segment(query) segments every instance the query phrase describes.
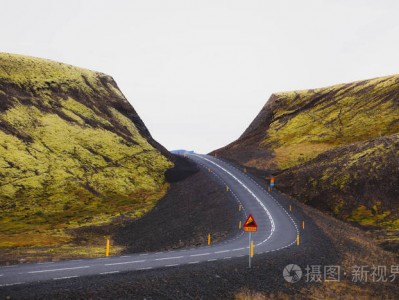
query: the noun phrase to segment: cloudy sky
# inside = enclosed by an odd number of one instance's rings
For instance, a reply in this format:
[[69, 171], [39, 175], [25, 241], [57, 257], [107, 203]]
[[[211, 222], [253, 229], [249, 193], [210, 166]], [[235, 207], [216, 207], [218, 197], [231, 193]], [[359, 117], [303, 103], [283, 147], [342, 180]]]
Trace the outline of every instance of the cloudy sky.
[[193, 149], [199, 152], [207, 152], [227, 144], [237, 138], [247, 127], [273, 92], [320, 87], [333, 84], [399, 73], [399, 1], [343, 0], [294, 0], [290, 1], [246, 0], [148, 0], [82, 1], [0, 0], [0, 51], [43, 57], [103, 72], [112, 75], [125, 95], [138, 112], [155, 138], [170, 150], [180, 148]]

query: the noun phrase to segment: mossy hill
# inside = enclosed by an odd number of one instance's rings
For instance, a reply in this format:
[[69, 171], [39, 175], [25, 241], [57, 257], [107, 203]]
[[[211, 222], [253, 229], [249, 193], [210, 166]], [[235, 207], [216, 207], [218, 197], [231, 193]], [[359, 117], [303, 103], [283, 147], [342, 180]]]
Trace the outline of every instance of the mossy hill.
[[273, 94], [262, 110], [238, 140], [223, 148], [215, 151], [216, 154], [238, 162], [249, 167], [253, 167], [277, 175], [276, 182], [277, 187], [307, 203], [320, 208], [348, 221], [354, 222], [366, 228], [389, 230], [384, 242], [390, 244], [394, 240], [399, 240], [398, 210], [399, 206], [399, 145], [398, 141], [399, 127], [399, 74], [374, 79], [316, 89]]
[[139, 116], [120, 91], [112, 78], [104, 74], [48, 60], [4, 53], [0, 54], [0, 247], [41, 246], [64, 244], [71, 240], [67, 230], [87, 225], [107, 224], [117, 216], [132, 218], [139, 217], [153, 207], [165, 193], [168, 187], [163, 173], [173, 165], [165, 155], [166, 150], [154, 141]]

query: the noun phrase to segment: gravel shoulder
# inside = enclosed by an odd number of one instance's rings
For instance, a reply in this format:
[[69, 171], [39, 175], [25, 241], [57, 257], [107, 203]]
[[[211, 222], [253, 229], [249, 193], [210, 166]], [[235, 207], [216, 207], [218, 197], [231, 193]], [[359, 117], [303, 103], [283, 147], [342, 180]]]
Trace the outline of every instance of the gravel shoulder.
[[[253, 267], [249, 270], [247, 257], [153, 270], [96, 276], [16, 286], [0, 288], [0, 296], [4, 298], [8, 296], [12, 299], [156, 299], [263, 299], [276, 298], [280, 299], [339, 298], [345, 299], [357, 297], [395, 299], [399, 296], [398, 277], [394, 283], [352, 283], [351, 268], [355, 265], [388, 265], [398, 264], [397, 257], [379, 248], [373, 239], [360, 230], [320, 212], [274, 190], [274, 195], [285, 208], [291, 206], [294, 219], [299, 224], [305, 221], [305, 229], [301, 231], [300, 245], [291, 247], [283, 250], [255, 256], [253, 260]], [[332, 265], [341, 265], [342, 275], [340, 282], [306, 282], [305, 277], [296, 283], [289, 283], [284, 280], [282, 273], [285, 266], [292, 263], [299, 265], [304, 272], [307, 265], [327, 266]], [[217, 211], [219, 229], [224, 231], [235, 217], [233, 213], [229, 216], [229, 204], [234, 210], [235, 202], [231, 201], [212, 207], [210, 202], [202, 208], [203, 216], [196, 220], [191, 218], [190, 226], [196, 224], [197, 229], [190, 232], [199, 232], [197, 240], [190, 233], [191, 241], [201, 242], [202, 232], [206, 230], [205, 215], [215, 216], [212, 211]], [[187, 199], [194, 190], [195, 182], [199, 182], [200, 189], [209, 191], [212, 184], [205, 173], [198, 173], [178, 182], [177, 188]], [[207, 196], [215, 194], [215, 198], [207, 197], [203, 201], [216, 201], [220, 196], [226, 197], [221, 188], [217, 186], [215, 190]], [[173, 197], [166, 201], [173, 201], [162, 206], [160, 201], [157, 214], [163, 215], [176, 199]], [[165, 249], [181, 244], [176, 241], [164, 244]], [[143, 249], [144, 246], [133, 246], [129, 249]], [[176, 219], [187, 217], [182, 214], [175, 215]], [[223, 238], [235, 232], [227, 230]], [[218, 212], [217, 207], [223, 208], [223, 213]], [[170, 232], [164, 226], [163, 233]], [[200, 207], [204, 204], [194, 202]], [[254, 177], [261, 183], [262, 179]], [[178, 237], [182, 236], [186, 233], [180, 233]], [[205, 220], [202, 224], [198, 220]], [[222, 195], [217, 194], [222, 190]]]

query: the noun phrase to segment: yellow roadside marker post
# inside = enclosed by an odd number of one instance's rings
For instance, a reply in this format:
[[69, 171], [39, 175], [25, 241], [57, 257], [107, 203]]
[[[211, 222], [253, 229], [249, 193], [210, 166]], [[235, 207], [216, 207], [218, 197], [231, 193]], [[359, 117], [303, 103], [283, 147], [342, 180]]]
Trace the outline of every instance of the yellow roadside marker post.
[[250, 253], [251, 258], [253, 258], [254, 254], [254, 242], [252, 239], [250, 246], [251, 246]]
[[211, 169], [209, 167], [208, 170], [209, 174], [211, 171]]
[[292, 206], [290, 204], [289, 207], [290, 213], [292, 210]]
[[241, 229], [242, 227], [242, 223], [243, 222], [239, 221], [239, 225], [238, 228]]
[[109, 255], [110, 249], [110, 241], [108, 238], [106, 241], [106, 257], [110, 256]]
[[244, 169], [244, 173], [247, 173], [247, 169], [245, 167]]
[[298, 247], [300, 243], [300, 237], [298, 233], [297, 235], [297, 238], [296, 241]]
[[226, 192], [230, 191], [229, 190], [229, 188], [226, 184]]
[[208, 234], [208, 247], [211, 243], [211, 236], [212, 235]]
[[302, 222], [302, 227], [303, 231], [305, 227], [305, 224], [303, 220]]
[[242, 205], [240, 203], [239, 208], [239, 213], [242, 209]]

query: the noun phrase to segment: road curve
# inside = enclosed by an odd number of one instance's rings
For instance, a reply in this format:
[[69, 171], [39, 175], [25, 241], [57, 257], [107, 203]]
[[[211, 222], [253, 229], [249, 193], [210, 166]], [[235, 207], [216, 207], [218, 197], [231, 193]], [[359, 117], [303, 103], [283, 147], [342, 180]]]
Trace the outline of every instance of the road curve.
[[[42, 263], [13, 265], [0, 268], [0, 288], [13, 285], [50, 280], [63, 280], [90, 275], [107, 275], [126, 271], [145, 270], [166, 267], [176, 267], [180, 265], [195, 264], [207, 261], [215, 261], [248, 255], [248, 233], [241, 232], [240, 234], [229, 240], [207, 246], [171, 251], [150, 253], [141, 253], [121, 256]], [[258, 231], [251, 235], [255, 245], [255, 255], [268, 252], [281, 250], [295, 244], [298, 232], [298, 228], [291, 216], [269, 193], [249, 176], [228, 163], [213, 157], [205, 155], [189, 154], [189, 158], [201, 166], [205, 172], [211, 171], [212, 178], [220, 184], [229, 186], [229, 191], [237, 202], [243, 206], [245, 215], [252, 214], [258, 225]]]

